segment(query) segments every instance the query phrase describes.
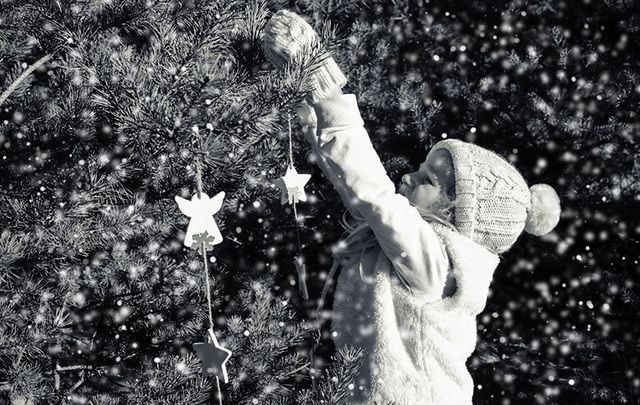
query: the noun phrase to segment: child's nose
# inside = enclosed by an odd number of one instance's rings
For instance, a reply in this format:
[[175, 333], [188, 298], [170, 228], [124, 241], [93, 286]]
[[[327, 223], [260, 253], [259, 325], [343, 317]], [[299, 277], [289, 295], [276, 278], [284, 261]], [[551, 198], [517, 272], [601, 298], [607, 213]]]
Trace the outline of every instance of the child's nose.
[[409, 187], [413, 187], [411, 174], [406, 174], [402, 176], [402, 182]]

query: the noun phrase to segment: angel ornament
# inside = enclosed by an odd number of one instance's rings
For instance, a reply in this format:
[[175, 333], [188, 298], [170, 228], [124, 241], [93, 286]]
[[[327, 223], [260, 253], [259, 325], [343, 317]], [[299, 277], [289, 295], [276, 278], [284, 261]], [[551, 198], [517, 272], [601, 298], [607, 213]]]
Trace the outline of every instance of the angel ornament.
[[211, 199], [206, 193], [202, 192], [198, 198], [198, 194], [193, 195], [190, 201], [179, 196], [174, 197], [177, 203], [181, 212], [191, 218], [186, 233], [184, 241], [185, 246], [196, 249], [201, 249], [203, 245], [208, 250], [212, 250], [214, 245], [221, 243], [223, 238], [213, 217], [221, 208], [225, 193], [221, 191]]

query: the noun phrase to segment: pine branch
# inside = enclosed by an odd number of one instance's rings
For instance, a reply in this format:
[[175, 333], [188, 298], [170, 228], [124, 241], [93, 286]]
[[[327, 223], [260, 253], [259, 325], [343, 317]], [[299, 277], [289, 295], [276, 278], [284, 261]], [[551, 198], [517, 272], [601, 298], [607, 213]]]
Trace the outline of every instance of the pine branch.
[[53, 54], [51, 53], [42, 57], [35, 62], [31, 65], [19, 76], [14, 80], [11, 84], [0, 96], [0, 106], [4, 103], [15, 90], [19, 87], [21, 83], [37, 69], [52, 58]]

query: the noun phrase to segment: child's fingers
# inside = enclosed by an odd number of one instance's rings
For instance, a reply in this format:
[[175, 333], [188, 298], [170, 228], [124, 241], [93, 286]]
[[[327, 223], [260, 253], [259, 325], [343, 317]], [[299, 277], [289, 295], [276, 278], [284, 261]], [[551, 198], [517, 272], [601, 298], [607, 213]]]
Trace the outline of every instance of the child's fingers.
[[313, 108], [305, 101], [304, 101], [298, 109], [297, 114], [299, 120], [302, 125], [305, 126], [313, 127], [317, 126], [317, 117]]
[[307, 102], [303, 102], [299, 108], [297, 112], [297, 116], [302, 126], [302, 131], [305, 138], [309, 144], [314, 145], [317, 141], [315, 140], [316, 132], [317, 118], [314, 110]]

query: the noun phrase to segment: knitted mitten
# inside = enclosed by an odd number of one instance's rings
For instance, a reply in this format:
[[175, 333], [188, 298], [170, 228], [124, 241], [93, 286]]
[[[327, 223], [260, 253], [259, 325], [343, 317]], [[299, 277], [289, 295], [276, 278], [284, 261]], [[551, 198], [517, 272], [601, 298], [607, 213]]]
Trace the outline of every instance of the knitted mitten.
[[[282, 69], [289, 64], [298, 63], [302, 60], [303, 52], [309, 52], [313, 44], [319, 43], [319, 39], [315, 31], [303, 18], [292, 12], [285, 10], [279, 10], [270, 20], [264, 29], [263, 50], [268, 61], [278, 69]], [[321, 61], [319, 65], [310, 75], [310, 99], [314, 103], [329, 95], [332, 90], [343, 87], [346, 83], [346, 78], [332, 57], [328, 57]]]

